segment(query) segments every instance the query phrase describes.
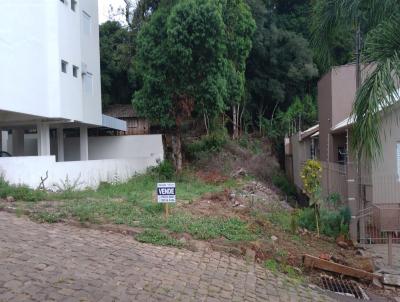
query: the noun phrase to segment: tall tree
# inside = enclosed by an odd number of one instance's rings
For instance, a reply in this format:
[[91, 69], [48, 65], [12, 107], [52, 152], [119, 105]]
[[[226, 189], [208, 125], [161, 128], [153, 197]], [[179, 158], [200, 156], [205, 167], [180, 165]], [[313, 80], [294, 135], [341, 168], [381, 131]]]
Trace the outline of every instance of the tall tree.
[[[176, 3], [163, 3], [153, 14], [148, 23], [144, 25], [138, 36], [138, 52], [136, 60], [136, 70], [140, 72], [143, 86], [134, 96], [134, 106], [149, 119], [155, 121], [172, 134], [172, 159], [178, 172], [182, 167], [182, 160], [180, 139], [182, 122], [195, 114], [206, 116], [206, 121], [211, 119], [225, 110], [232, 92], [227, 91], [233, 87], [239, 87], [237, 94], [242, 93], [240, 84], [229, 82], [233, 79], [237, 80], [243, 70], [241, 65], [246, 58], [246, 52], [250, 47], [243, 36], [250, 32], [247, 28], [252, 26], [251, 19], [235, 17], [235, 21], [240, 23], [230, 28], [223, 22], [230, 19], [228, 5], [237, 2], [239, 8], [247, 8], [238, 1], [183, 0]], [[247, 14], [240, 9], [236, 13]], [[238, 33], [228, 32], [232, 28]], [[237, 95], [233, 96], [238, 99]]]
[[226, 40], [227, 54], [227, 82], [228, 104], [231, 108], [232, 112], [233, 138], [235, 139], [239, 137], [239, 132], [242, 114], [245, 109], [244, 105], [245, 79], [246, 61], [252, 47], [252, 37], [256, 27], [255, 23], [250, 10], [246, 3], [241, 0], [226, 0], [224, 6], [223, 17], [225, 26], [224, 35]]

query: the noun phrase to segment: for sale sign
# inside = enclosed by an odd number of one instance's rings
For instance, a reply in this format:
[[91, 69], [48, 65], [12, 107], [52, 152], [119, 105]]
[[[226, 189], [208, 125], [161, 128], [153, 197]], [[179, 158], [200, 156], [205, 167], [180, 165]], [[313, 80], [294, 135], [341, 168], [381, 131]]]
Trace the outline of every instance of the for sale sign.
[[157, 185], [157, 189], [158, 203], [175, 203], [176, 201], [176, 187], [175, 183], [158, 183]]

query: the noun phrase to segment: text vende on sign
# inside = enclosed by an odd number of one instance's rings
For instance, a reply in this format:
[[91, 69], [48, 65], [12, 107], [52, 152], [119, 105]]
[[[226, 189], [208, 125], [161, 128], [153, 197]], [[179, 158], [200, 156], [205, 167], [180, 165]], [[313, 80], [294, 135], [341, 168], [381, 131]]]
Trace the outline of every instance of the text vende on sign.
[[174, 183], [158, 183], [157, 185], [157, 189], [158, 203], [175, 203], [176, 201], [176, 184]]

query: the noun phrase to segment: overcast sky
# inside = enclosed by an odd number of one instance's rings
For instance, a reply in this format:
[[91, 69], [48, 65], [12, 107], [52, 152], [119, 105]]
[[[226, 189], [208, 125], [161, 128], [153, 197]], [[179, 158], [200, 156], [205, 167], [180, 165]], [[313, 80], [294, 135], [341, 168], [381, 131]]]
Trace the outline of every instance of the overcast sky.
[[98, 1], [99, 5], [99, 22], [100, 24], [108, 20], [109, 14], [109, 8], [111, 4], [114, 8], [115, 11], [118, 7], [123, 7], [124, 1], [122, 0], [100, 0]]

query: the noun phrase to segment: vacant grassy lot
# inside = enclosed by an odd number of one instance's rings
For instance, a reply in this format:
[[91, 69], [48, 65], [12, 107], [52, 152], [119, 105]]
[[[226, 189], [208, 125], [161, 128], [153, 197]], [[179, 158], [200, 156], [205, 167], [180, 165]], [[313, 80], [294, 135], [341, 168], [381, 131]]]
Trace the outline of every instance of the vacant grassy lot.
[[[186, 213], [181, 209], [172, 205], [169, 219], [165, 218], [163, 205], [156, 203], [156, 182], [167, 180], [156, 168], [143, 175], [136, 176], [126, 183], [120, 184], [103, 184], [96, 190], [75, 191], [69, 190], [58, 193], [48, 193], [33, 190], [23, 187], [13, 187], [2, 181], [0, 185], [0, 197], [13, 196], [16, 200], [17, 214], [25, 213], [38, 222], [54, 223], [71, 220], [78, 221], [82, 223], [123, 225], [143, 229], [143, 233], [136, 237], [140, 241], [163, 245], [183, 246], [181, 242], [176, 239], [181, 234], [189, 234], [193, 239], [206, 240], [217, 238], [224, 238], [230, 241], [250, 241], [255, 239], [257, 235], [250, 230], [246, 222], [236, 218], [212, 217], [199, 216]], [[218, 183], [207, 183], [194, 176], [194, 174], [187, 171], [183, 174], [173, 178], [177, 185], [178, 204], [189, 204], [206, 193], [219, 192], [239, 185], [237, 180], [229, 180]]]

